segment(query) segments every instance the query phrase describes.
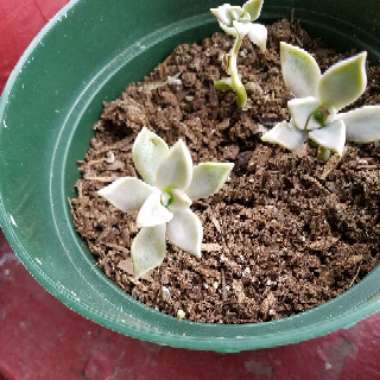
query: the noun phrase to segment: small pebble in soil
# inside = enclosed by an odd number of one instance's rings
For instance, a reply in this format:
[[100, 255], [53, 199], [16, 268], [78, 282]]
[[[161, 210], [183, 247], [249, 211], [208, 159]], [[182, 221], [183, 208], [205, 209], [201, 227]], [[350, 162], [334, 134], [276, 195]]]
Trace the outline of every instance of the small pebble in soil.
[[186, 313], [181, 309], [180, 308], [177, 312], [177, 319], [181, 320], [184, 319], [185, 319], [186, 315]]

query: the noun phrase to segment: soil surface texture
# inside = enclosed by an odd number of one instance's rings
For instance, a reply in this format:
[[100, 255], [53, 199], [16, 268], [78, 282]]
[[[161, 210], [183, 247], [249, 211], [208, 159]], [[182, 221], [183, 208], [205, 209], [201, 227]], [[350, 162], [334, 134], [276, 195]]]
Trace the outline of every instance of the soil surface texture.
[[[276, 320], [320, 305], [342, 293], [359, 281], [378, 264], [380, 253], [380, 144], [361, 146], [347, 145], [344, 157], [339, 161], [334, 157], [326, 164], [317, 161], [315, 149], [308, 147], [296, 153], [260, 142], [260, 136], [265, 129], [289, 117], [286, 102], [292, 97], [283, 84], [280, 67], [279, 42], [284, 41], [300, 46], [313, 53], [323, 70], [354, 51], [340, 54], [311, 37], [298, 25], [284, 20], [269, 26], [268, 50], [263, 54], [246, 39], [240, 53], [239, 68], [249, 96], [248, 110], [237, 110], [232, 92], [216, 92], [212, 81], [226, 75], [223, 68], [223, 55], [231, 49], [232, 39], [221, 33], [216, 33], [199, 44], [182, 44], [142, 82], [131, 84], [118, 99], [105, 104], [101, 117], [94, 127], [95, 134], [84, 160], [79, 162], [81, 178], [76, 185], [78, 195], [71, 202], [75, 225], [106, 275], [134, 298], [160, 311], [175, 316], [183, 314], [191, 321], [219, 323], [243, 323]], [[122, 213], [96, 195], [96, 191], [120, 176], [137, 176], [131, 157], [131, 147], [136, 136], [144, 125], [158, 134], [170, 145], [183, 138], [191, 150], [194, 163], [209, 161], [230, 161], [236, 164], [230, 180], [220, 192], [208, 199], [195, 202], [191, 207], [201, 219], [204, 227], [203, 257], [199, 260], [169, 244], [164, 264], [139, 281], [133, 279], [130, 255], [131, 242], [138, 231], [135, 224], [135, 214]], [[380, 104], [380, 66], [370, 66], [368, 70], [369, 84], [367, 91], [356, 105]]]

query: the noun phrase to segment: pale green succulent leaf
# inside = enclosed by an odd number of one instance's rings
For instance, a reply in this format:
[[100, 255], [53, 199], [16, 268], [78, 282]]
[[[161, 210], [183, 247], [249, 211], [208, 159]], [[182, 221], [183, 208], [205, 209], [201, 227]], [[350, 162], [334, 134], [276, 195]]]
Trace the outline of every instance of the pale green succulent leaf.
[[343, 155], [345, 145], [346, 141], [346, 128], [345, 123], [341, 120], [335, 120], [327, 126], [323, 128], [317, 129], [309, 132], [309, 138], [318, 145], [328, 149], [337, 153], [341, 156]]
[[234, 76], [234, 80], [232, 77], [224, 78], [220, 80], [215, 81], [214, 84], [215, 89], [221, 91], [226, 91], [230, 90], [235, 92], [236, 96], [236, 102], [239, 107], [240, 108], [244, 108], [246, 105], [248, 98], [246, 90], [240, 79], [240, 78], [237, 72]]
[[267, 36], [268, 36], [267, 28], [262, 24], [246, 22], [241, 22], [235, 21], [233, 24], [235, 28], [239, 34], [242, 38], [246, 36], [250, 39], [252, 43], [259, 47], [262, 52], [266, 51]]
[[165, 207], [161, 203], [161, 191], [154, 191], [146, 200], [142, 206], [137, 216], [137, 225], [139, 228], [146, 227], [152, 227], [169, 222], [173, 218], [173, 214]]
[[157, 185], [160, 189], [164, 189], [168, 188], [172, 189], [176, 188], [181, 189], [187, 188], [191, 181], [193, 164], [190, 152], [183, 140], [179, 139], [173, 147], [171, 147], [169, 153], [161, 163], [157, 172]]
[[225, 26], [232, 26], [234, 20], [239, 20], [243, 12], [242, 8], [239, 6], [233, 6], [229, 4], [224, 4], [216, 8], [211, 8], [210, 10], [212, 14], [216, 17], [219, 23]]
[[173, 220], [167, 225], [167, 236], [169, 241], [176, 246], [200, 259], [201, 256], [201, 248], [203, 237], [203, 229], [202, 224], [198, 216], [189, 209], [186, 209], [175, 212]]
[[228, 26], [220, 22], [218, 22], [220, 28], [227, 34], [235, 38], [239, 36], [239, 34], [236, 29], [236, 28], [232, 26]]
[[214, 194], [221, 189], [227, 180], [235, 164], [229, 163], [211, 163], [202, 163], [194, 167], [193, 170], [192, 181], [188, 189], [186, 189], [186, 192], [191, 199], [194, 200], [208, 197]]
[[298, 98], [312, 96], [316, 96], [317, 94], [319, 82], [321, 78], [321, 71], [314, 57], [304, 50], [298, 47], [282, 42], [280, 43], [281, 58], [281, 65], [283, 78], [288, 89]]
[[214, 81], [214, 86], [216, 90], [223, 91], [234, 90], [232, 79], [233, 78], [227, 77], [226, 77], [219, 80]]
[[118, 179], [109, 185], [99, 190], [97, 194], [104, 198], [115, 207], [124, 212], [127, 212], [139, 209], [150, 195], [154, 192], [155, 188], [134, 177], [123, 177]]
[[235, 92], [236, 96], [236, 103], [240, 109], [242, 109], [246, 106], [248, 98], [246, 90], [240, 78], [240, 76], [238, 72], [237, 71], [237, 67], [233, 65], [230, 65], [230, 72], [232, 76], [231, 75], [232, 90]]
[[347, 130], [347, 140], [357, 143], [361, 143], [363, 144], [375, 142], [380, 140], [380, 106], [364, 106], [364, 107], [350, 111], [350, 112], [339, 114], [339, 118], [345, 123]]
[[190, 207], [192, 203], [192, 201], [188, 194], [185, 191], [177, 189], [175, 189], [171, 191], [171, 201], [169, 206], [168, 207], [170, 211], [173, 211], [186, 209]]
[[253, 21], [257, 20], [260, 16], [262, 11], [264, 0], [248, 0], [243, 6], [243, 11], [247, 12], [250, 16], [251, 21]]
[[319, 104], [319, 100], [314, 97], [306, 97], [304, 98], [297, 98], [293, 99], [288, 102], [288, 106], [294, 125], [301, 130], [305, 130], [309, 121], [310, 121], [313, 112], [318, 108]]
[[241, 83], [240, 85], [235, 88], [236, 98], [236, 102], [237, 106], [241, 109], [243, 109], [246, 107], [248, 99], [247, 93], [245, 88], [243, 84]]
[[292, 151], [301, 148], [304, 144], [306, 140], [306, 133], [294, 126], [292, 122], [284, 122], [279, 123], [270, 130], [262, 135], [261, 140], [266, 142], [279, 145], [287, 149]]
[[132, 157], [136, 168], [138, 172], [144, 180], [146, 182], [150, 184], [155, 184], [157, 171], [158, 167], [169, 152], [169, 148], [165, 142], [157, 135], [144, 127], [137, 136], [133, 145], [132, 152]]
[[224, 25], [228, 26], [228, 25], [232, 26], [232, 20], [230, 13], [231, 4], [224, 4], [220, 6], [215, 8], [211, 8], [210, 11], [216, 18], [218, 22]]
[[152, 227], [142, 228], [132, 242], [131, 250], [131, 254], [133, 265], [135, 278], [139, 278], [151, 270], [161, 265], [166, 255], [166, 240], [165, 242], [166, 225], [165, 224]]
[[236, 95], [236, 102], [237, 106], [241, 109], [244, 109], [247, 103], [248, 99], [247, 93], [245, 88], [242, 82], [241, 83], [240, 75], [236, 72], [233, 71], [235, 70], [231, 70], [232, 76], [232, 88]]
[[241, 44], [242, 38], [236, 39], [233, 47], [230, 53], [229, 57], [228, 72], [231, 77], [231, 84], [232, 88], [236, 95], [236, 102], [239, 108], [243, 109], [246, 105], [248, 99], [247, 95], [246, 90], [242, 82], [238, 70], [237, 61], [237, 57]]
[[322, 104], [327, 107], [333, 107], [339, 110], [349, 105], [358, 99], [364, 92], [367, 85], [366, 62], [367, 53], [363, 52], [355, 56], [337, 63], [325, 72], [320, 81], [319, 88], [319, 97]]

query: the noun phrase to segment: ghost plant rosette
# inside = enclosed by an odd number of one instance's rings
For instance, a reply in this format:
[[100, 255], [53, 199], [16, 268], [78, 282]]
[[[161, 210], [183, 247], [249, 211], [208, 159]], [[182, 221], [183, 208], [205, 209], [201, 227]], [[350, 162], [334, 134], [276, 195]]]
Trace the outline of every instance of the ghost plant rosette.
[[132, 243], [131, 252], [135, 277], [140, 277], [150, 270], [160, 265], [166, 256], [166, 238], [175, 245], [199, 258], [201, 257], [201, 247], [203, 236], [203, 229], [200, 219], [190, 209], [192, 201], [210, 196], [219, 190], [225, 183], [233, 167], [232, 163], [202, 163], [193, 167], [191, 155], [185, 143], [181, 139], [171, 148], [158, 136], [144, 127], [135, 140], [132, 151], [132, 155], [135, 166], [143, 180], [133, 177], [123, 177], [98, 191], [98, 194], [107, 200], [117, 208], [125, 212], [139, 210], [137, 216], [137, 226], [141, 229]]
[[225, 4], [216, 8], [209, 10], [214, 14], [218, 21], [220, 27], [229, 35], [235, 38], [234, 44], [228, 55], [227, 64], [227, 72], [229, 76], [214, 83], [216, 89], [221, 90], [233, 90], [236, 94], [236, 102], [240, 108], [244, 108], [247, 101], [247, 94], [244, 86], [242, 82], [238, 71], [237, 62], [238, 54], [245, 36], [248, 36], [252, 43], [258, 46], [263, 52], [266, 50], [267, 30], [265, 26], [254, 22], [260, 17], [264, 0], [248, 0], [242, 7]]
[[344, 113], [337, 113], [342, 109], [357, 100], [364, 92], [367, 86], [366, 63], [367, 52], [364, 52], [335, 64], [322, 75], [319, 66], [313, 57], [303, 49], [281, 42], [281, 62], [283, 78], [287, 87], [297, 97], [288, 102], [288, 106], [291, 116], [291, 122], [281, 122], [261, 137], [263, 141], [278, 144], [290, 150], [295, 150], [301, 147], [306, 141], [310, 140], [319, 146], [319, 159], [328, 160], [331, 150], [343, 156], [346, 140], [357, 143], [370, 143], [380, 139], [380, 106], [367, 106]]

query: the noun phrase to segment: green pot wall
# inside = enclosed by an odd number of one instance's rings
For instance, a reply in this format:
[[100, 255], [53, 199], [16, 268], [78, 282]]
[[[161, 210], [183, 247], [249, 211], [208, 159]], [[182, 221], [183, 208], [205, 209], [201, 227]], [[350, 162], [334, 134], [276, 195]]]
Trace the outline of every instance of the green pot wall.
[[[15, 252], [33, 276], [52, 294], [73, 310], [88, 318], [123, 334], [166, 345], [224, 352], [231, 352], [293, 343], [319, 336], [340, 328], [345, 328], [380, 309], [380, 268], [371, 273], [366, 279], [345, 294], [322, 306], [299, 315], [275, 322], [235, 326], [203, 324], [180, 321], [153, 310], [133, 300], [110, 281], [96, 268], [94, 260], [85, 245], [74, 231], [69, 212], [67, 198], [73, 195], [73, 186], [79, 175], [75, 162], [83, 157], [88, 148], [92, 125], [100, 115], [102, 100], [115, 98], [132, 81], [139, 80], [163, 59], [179, 43], [200, 40], [219, 28], [207, 9], [223, 2], [207, 0], [111, 0], [74, 0], [37, 36], [20, 61], [10, 78], [1, 100], [0, 110], [0, 219], [2, 227]], [[358, 9], [358, 0], [266, 0], [263, 19], [270, 20], [291, 16], [301, 19], [304, 26], [315, 35], [325, 38], [333, 45], [341, 49], [356, 47], [369, 50], [372, 61], [380, 58], [380, 1], [368, 0]]]

